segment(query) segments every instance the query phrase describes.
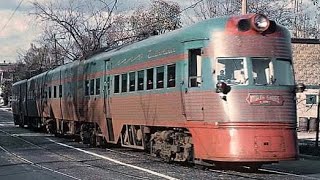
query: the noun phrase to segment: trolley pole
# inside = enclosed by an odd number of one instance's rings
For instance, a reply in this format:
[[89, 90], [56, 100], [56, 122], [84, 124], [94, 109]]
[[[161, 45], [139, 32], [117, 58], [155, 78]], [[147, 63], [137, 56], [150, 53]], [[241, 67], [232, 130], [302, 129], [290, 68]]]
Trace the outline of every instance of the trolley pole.
[[315, 146], [318, 147], [319, 135], [319, 126], [320, 110], [320, 88], [318, 91], [317, 106], [317, 112], [316, 127], [316, 139]]
[[247, 0], [242, 0], [242, 14], [247, 14]]

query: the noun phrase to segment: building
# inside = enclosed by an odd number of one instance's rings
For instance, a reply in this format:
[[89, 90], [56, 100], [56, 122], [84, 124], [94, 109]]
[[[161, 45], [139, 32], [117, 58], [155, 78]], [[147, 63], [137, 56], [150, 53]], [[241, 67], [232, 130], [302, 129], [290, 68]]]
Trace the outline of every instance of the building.
[[318, 110], [318, 95], [320, 91], [320, 39], [292, 39], [293, 63], [294, 61], [295, 75], [296, 83], [304, 83], [306, 86], [306, 90], [301, 93], [297, 93], [297, 118], [299, 129], [304, 131], [307, 130], [314, 131]]
[[11, 74], [12, 64], [10, 63], [6, 63], [6, 61], [5, 61], [1, 63], [0, 64], [0, 96], [1, 94], [0, 99], [0, 104], [3, 104], [4, 100], [3, 93], [4, 93], [2, 87], [3, 89], [3, 84], [8, 81], [11, 82], [13, 81], [12, 72]]

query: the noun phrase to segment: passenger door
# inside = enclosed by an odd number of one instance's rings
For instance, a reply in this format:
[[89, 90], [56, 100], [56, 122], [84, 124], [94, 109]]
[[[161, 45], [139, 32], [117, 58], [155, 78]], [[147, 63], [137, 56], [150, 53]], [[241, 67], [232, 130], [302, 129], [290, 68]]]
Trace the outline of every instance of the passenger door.
[[183, 99], [184, 97], [186, 119], [190, 121], [195, 121], [204, 120], [204, 115], [203, 98], [205, 98], [201, 95], [201, 91], [203, 84], [203, 78], [202, 74], [203, 64], [203, 54], [204, 40], [198, 40], [194, 41], [189, 41], [184, 43], [185, 52], [187, 53], [185, 70], [184, 75], [185, 73], [186, 77], [184, 77], [185, 83], [185, 89]]
[[106, 123], [108, 132], [108, 141], [114, 141], [114, 136], [113, 127], [110, 104], [110, 94], [111, 82], [112, 84], [110, 73], [109, 73], [111, 69], [111, 64], [110, 59], [108, 59], [103, 62], [105, 62], [104, 69], [105, 67], [104, 74], [104, 86], [103, 90], [104, 100], [104, 111], [106, 119]]

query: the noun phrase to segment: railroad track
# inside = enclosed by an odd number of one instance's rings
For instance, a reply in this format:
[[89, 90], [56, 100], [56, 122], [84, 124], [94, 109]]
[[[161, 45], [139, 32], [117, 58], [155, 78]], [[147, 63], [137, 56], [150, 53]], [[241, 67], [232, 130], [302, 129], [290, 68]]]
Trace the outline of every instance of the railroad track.
[[[124, 171], [118, 171], [114, 169], [103, 166], [93, 165], [89, 163], [85, 160], [78, 160], [60, 153], [57, 153], [49, 149], [33, 143], [23, 138], [16, 135], [13, 135], [5, 131], [1, 130], [0, 131], [3, 133], [14, 138], [16, 138], [24, 142], [41, 149], [46, 151], [64, 158], [69, 161], [74, 162], [80, 163], [89, 167], [100, 168], [98, 169], [106, 170], [114, 172], [131, 179], [136, 179], [140, 180], [147, 179], [151, 179], [142, 176], [138, 176], [123, 172]], [[10, 151], [2, 146], [0, 146], [0, 149], [7, 153], [8, 154], [15, 157], [16, 158], [27, 164], [43, 169], [62, 175], [73, 179], [80, 180], [82, 179], [72, 176], [42, 165], [45, 162], [39, 163], [33, 162]], [[87, 161], [97, 160], [101, 160], [103, 158], [98, 158], [96, 159], [91, 159]]]
[[[126, 166], [147, 172], [156, 176], [161, 177], [165, 179], [177, 179], [172, 177], [149, 170], [125, 163], [99, 154], [88, 151], [82, 149], [58, 142], [48, 137], [46, 138], [51, 142], [57, 144], [61, 146], [79, 151], [96, 157], [95, 159], [85, 160], [79, 160], [75, 158], [59, 153], [53, 151], [48, 148], [38, 145], [27, 140], [21, 137], [16, 134], [11, 134], [5, 131], [0, 130], [0, 132], [29, 144], [43, 150], [59, 156], [69, 161], [80, 163], [86, 166], [91, 167], [97, 168], [113, 172], [128, 178], [129, 179], [150, 179], [149, 177], [139, 176], [127, 173], [111, 168], [104, 166], [94, 165], [90, 163], [91, 161], [102, 160], [106, 160], [111, 161], [120, 165]], [[284, 176], [298, 179], [317, 179], [311, 177], [284, 172], [273, 170], [261, 168], [258, 172], [254, 173], [247, 171], [245, 166], [239, 171], [224, 170], [216, 167], [204, 167], [205, 171], [217, 173], [235, 177], [238, 178], [260, 180], [266, 179], [265, 173], [266, 174], [280, 175], [278, 177]], [[40, 165], [44, 163], [36, 163], [26, 159], [0, 146], [0, 148], [8, 154], [12, 155], [21, 160], [27, 164], [56, 173], [74, 179], [79, 179], [79, 178], [66, 174], [42, 165]], [[115, 148], [111, 149], [106, 147], [105, 150], [113, 153], [135, 158], [140, 158], [142, 153], [143, 153], [143, 156], [148, 157], [154, 161], [162, 161], [154, 157], [143, 152], [135, 152], [133, 154], [131, 149], [129, 153], [127, 148]], [[200, 166], [194, 166], [194, 168], [198, 168]]]

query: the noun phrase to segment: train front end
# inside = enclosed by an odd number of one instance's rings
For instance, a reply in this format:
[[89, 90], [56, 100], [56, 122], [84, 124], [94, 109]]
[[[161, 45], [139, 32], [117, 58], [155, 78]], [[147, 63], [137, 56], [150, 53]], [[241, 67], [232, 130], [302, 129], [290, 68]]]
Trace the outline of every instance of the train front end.
[[250, 15], [239, 16], [228, 19], [224, 31], [212, 32], [212, 40], [207, 52], [212, 60], [211, 61], [213, 66], [211, 78], [215, 85], [215, 92], [212, 92], [211, 99], [215, 99], [211, 109], [212, 119], [203, 124], [191, 125], [190, 130], [194, 137], [193, 140], [195, 151], [195, 158], [211, 160], [218, 162], [233, 162], [262, 164], [287, 160], [293, 160], [297, 158], [296, 112], [294, 77], [291, 52], [291, 41], [289, 32], [283, 27], [270, 20], [265, 16], [260, 14], [248, 14]]

